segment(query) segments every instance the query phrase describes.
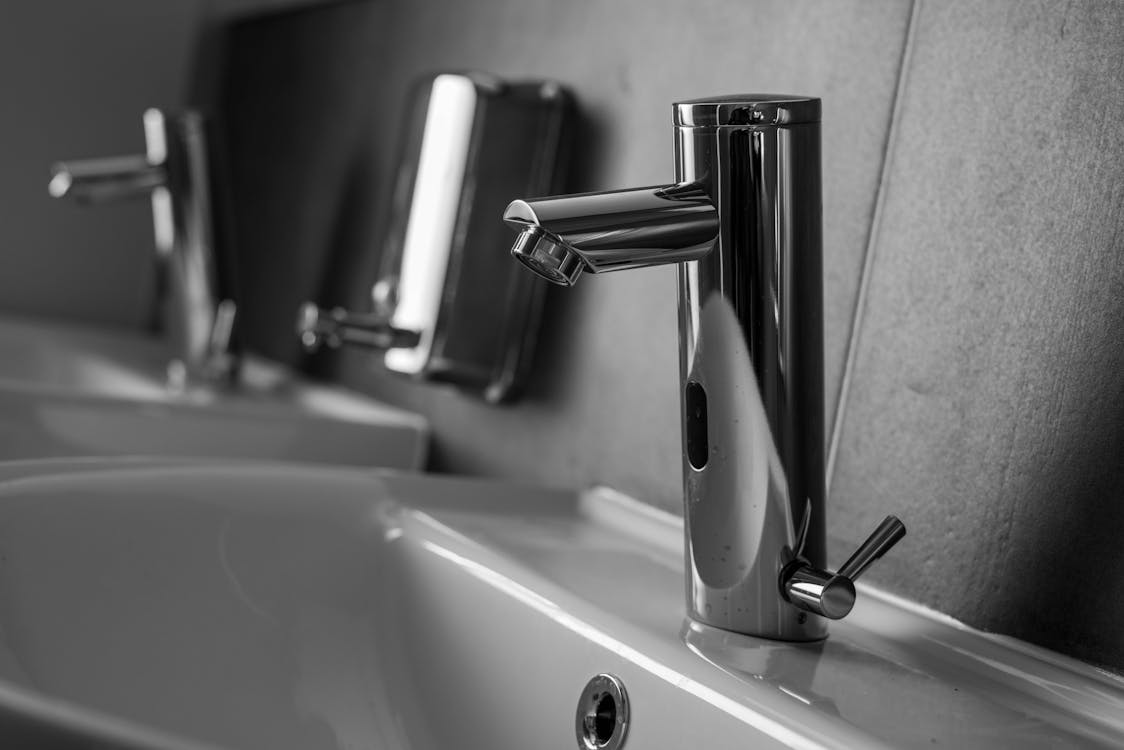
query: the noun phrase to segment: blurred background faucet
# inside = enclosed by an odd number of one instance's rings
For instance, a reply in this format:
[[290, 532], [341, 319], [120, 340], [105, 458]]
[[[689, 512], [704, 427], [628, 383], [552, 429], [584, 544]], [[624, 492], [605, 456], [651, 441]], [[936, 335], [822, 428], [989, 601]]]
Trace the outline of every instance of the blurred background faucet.
[[86, 204], [150, 195], [153, 212], [155, 243], [164, 275], [162, 304], [166, 330], [175, 353], [168, 369], [170, 386], [181, 387], [190, 381], [225, 381], [236, 375], [238, 359], [233, 346], [235, 304], [231, 296], [229, 272], [219, 263], [228, 261], [216, 246], [215, 211], [209, 161], [210, 155], [202, 115], [191, 110], [172, 114], [152, 107], [143, 114], [146, 154], [62, 162], [53, 165], [48, 191], [55, 198], [69, 197]]
[[519, 232], [511, 254], [541, 277], [568, 287], [583, 274], [678, 263], [679, 335], [688, 615], [705, 624], [745, 634], [791, 641], [817, 640], [826, 636], [826, 620], [844, 617], [855, 603], [854, 579], [904, 535], [906, 527], [891, 515], [836, 573], [826, 569], [823, 385], [820, 100], [810, 97], [742, 95], [685, 101], [674, 105], [675, 183], [645, 188], [513, 201], [503, 219]]

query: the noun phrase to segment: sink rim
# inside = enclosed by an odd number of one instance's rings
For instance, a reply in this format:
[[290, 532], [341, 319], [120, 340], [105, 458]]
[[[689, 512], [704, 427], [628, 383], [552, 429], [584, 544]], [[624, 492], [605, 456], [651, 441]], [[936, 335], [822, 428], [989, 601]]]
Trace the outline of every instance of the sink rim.
[[[580, 579], [567, 579], [529, 555], [521, 557], [518, 547], [505, 547], [479, 530], [490, 517], [512, 517], [508, 527], [493, 533], [512, 535], [521, 521], [532, 524], [553, 518], [571, 519], [651, 551], [658, 564], [681, 571], [682, 522], [677, 517], [603, 487], [584, 491], [548, 490], [520, 483], [340, 467], [313, 470], [368, 478], [389, 488], [388, 501], [405, 502], [408, 531], [431, 554], [547, 615], [558, 625], [586, 637], [626, 661], [789, 746], [829, 748], [859, 741], [867, 747], [890, 746], [875, 734], [844, 731], [819, 714], [794, 710], [792, 702], [755, 677], [706, 660], [683, 643], [693, 625], [683, 622], [682, 611], [663, 613], [655, 625], [634, 612], [611, 611], [580, 590]], [[866, 644], [907, 653], [909, 664], [936, 674], [970, 676], [1002, 692], [1002, 701], [1026, 701], [1023, 707], [1053, 706], [1055, 720], [1095, 722], [1105, 736], [1124, 737], [1124, 678], [1091, 665], [1005, 636], [982, 633], [946, 616], [864, 584], [859, 605], [849, 619], [833, 625], [831, 638], [844, 644]], [[49, 480], [62, 486], [108, 472], [165, 476], [205, 475], [217, 468], [259, 474], [267, 481], [283, 481], [285, 474], [308, 469], [260, 462], [175, 459], [121, 460], [101, 457], [78, 462], [68, 459], [0, 466], [0, 494], [15, 483]], [[717, 631], [718, 640], [733, 649], [788, 648], [781, 645]], [[100, 713], [76, 706], [83, 719], [97, 719]], [[72, 474], [36, 475], [36, 468], [51, 468]], [[0, 680], [0, 688], [14, 687]]]
[[111, 455], [192, 455], [219, 459], [225, 456], [351, 465], [378, 465], [422, 469], [427, 461], [431, 432], [429, 420], [423, 415], [339, 385], [313, 380], [281, 364], [250, 354], [245, 357], [239, 383], [233, 387], [209, 384], [190, 385], [181, 392], [167, 387], [163, 343], [138, 332], [4, 314], [0, 319], [0, 341], [11, 343], [10, 367], [0, 367], [0, 408], [10, 417], [0, 428], [0, 457], [10, 460], [52, 456]]
[[232, 387], [211, 384], [191, 385], [181, 392], [167, 387], [165, 342], [139, 333], [79, 323], [37, 319], [29, 316], [0, 315], [0, 339], [6, 336], [31, 340], [31, 346], [59, 351], [113, 373], [109, 376], [126, 382], [106, 388], [89, 387], [18, 376], [7, 376], [0, 367], [0, 392], [34, 394], [66, 401], [194, 411], [220, 410], [261, 419], [290, 419], [338, 421], [363, 425], [389, 422], [428, 430], [428, 423], [422, 415], [383, 402], [339, 385], [311, 380], [286, 365], [246, 352], [239, 383]]

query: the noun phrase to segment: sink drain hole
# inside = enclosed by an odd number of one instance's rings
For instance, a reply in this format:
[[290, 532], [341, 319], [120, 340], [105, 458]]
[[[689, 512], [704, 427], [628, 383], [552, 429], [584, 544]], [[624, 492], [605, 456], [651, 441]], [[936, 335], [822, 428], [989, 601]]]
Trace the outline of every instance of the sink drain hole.
[[586, 729], [587, 735], [592, 735], [598, 745], [605, 745], [611, 739], [616, 727], [616, 703], [611, 695], [605, 693], [594, 697], [596, 703], [593, 714], [587, 716]]
[[598, 674], [587, 683], [577, 706], [576, 727], [578, 747], [584, 750], [617, 750], [622, 747], [628, 727], [628, 703], [623, 684], [614, 676], [606, 674]]

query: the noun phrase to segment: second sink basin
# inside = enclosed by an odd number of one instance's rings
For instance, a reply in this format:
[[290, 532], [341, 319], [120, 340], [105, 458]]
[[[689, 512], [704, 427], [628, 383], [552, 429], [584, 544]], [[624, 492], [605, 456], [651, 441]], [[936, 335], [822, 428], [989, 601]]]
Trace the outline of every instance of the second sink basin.
[[165, 387], [167, 354], [160, 342], [133, 334], [13, 318], [0, 320], [0, 411], [0, 460], [87, 455], [165, 455], [267, 459], [400, 468], [421, 468], [427, 452], [428, 426], [422, 417], [337, 388], [309, 383], [281, 366], [251, 357], [246, 360], [240, 383], [234, 388], [194, 387], [176, 393]]

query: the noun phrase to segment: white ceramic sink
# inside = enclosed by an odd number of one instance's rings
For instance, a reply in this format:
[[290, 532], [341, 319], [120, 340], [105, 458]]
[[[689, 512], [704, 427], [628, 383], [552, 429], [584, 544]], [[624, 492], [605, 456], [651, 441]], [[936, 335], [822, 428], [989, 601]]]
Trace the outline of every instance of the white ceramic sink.
[[339, 389], [308, 383], [277, 365], [248, 357], [237, 388], [195, 387], [176, 393], [165, 387], [167, 354], [160, 341], [126, 333], [9, 318], [0, 322], [0, 460], [86, 455], [167, 455], [272, 459], [416, 469], [424, 464], [429, 430], [423, 417]]
[[218, 464], [132, 466], [92, 461], [0, 467], [0, 733], [13, 747], [394, 749], [485, 748], [499, 750], [575, 747], [575, 707], [586, 680], [603, 671], [619, 677], [628, 692], [632, 718], [625, 749], [800, 747], [1119, 747], [1124, 741], [1124, 683], [1114, 676], [1017, 642], [986, 636], [864, 588], [857, 608], [822, 644], [794, 645], [761, 641], [683, 623], [681, 529], [676, 520], [603, 490], [574, 495], [479, 481], [325, 468]]

